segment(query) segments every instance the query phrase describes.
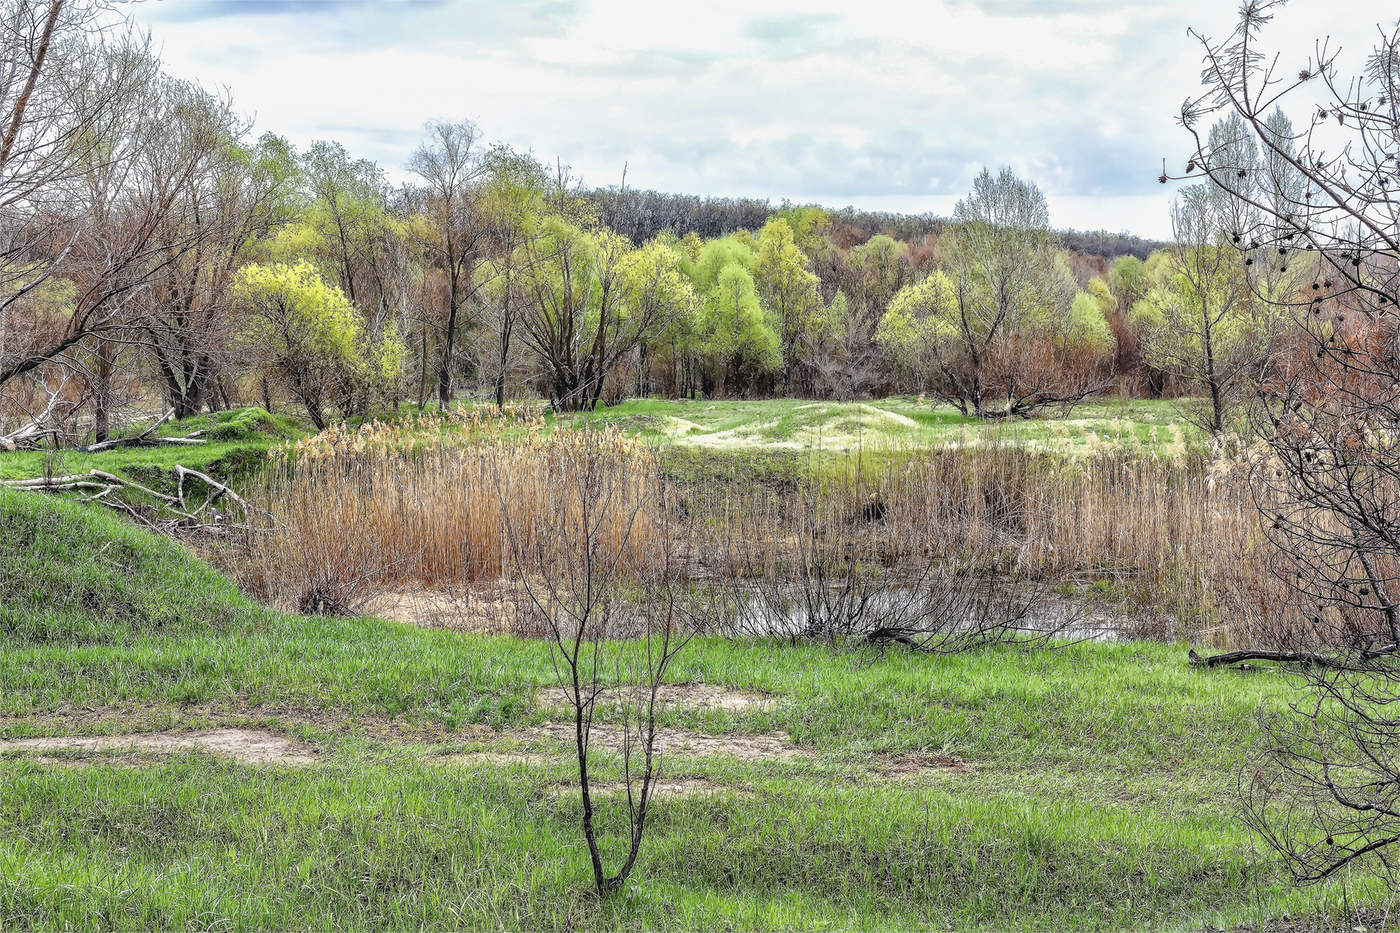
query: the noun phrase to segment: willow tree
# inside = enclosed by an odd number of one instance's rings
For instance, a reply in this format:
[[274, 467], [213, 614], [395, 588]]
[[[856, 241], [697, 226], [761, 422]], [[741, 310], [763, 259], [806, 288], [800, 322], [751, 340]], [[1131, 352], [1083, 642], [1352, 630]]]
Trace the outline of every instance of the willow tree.
[[488, 261], [479, 271], [486, 284], [487, 299], [483, 310], [494, 337], [494, 396], [497, 406], [504, 406], [513, 340], [524, 300], [522, 292], [523, 274], [531, 261], [530, 245], [540, 234], [548, 180], [546, 171], [533, 157], [502, 145], [493, 148], [487, 156], [487, 171], [478, 206], [489, 234]]
[[233, 300], [244, 316], [243, 340], [246, 353], [259, 361], [266, 375], [286, 385], [299, 398], [317, 429], [326, 428], [325, 406], [329, 399], [350, 394], [345, 390], [358, 384], [389, 381], [403, 366], [406, 351], [393, 333], [375, 335], [365, 332], [358, 309], [336, 285], [325, 282], [313, 265], [305, 261], [293, 264], [247, 265], [240, 270], [233, 285]]
[[791, 390], [794, 375], [802, 361], [801, 349], [805, 337], [818, 329], [825, 309], [821, 296], [819, 278], [811, 271], [809, 257], [797, 246], [794, 230], [785, 219], [777, 218], [766, 224], [758, 233], [757, 268], [757, 284], [765, 305], [777, 320], [781, 343], [783, 388], [785, 393]]
[[520, 322], [523, 340], [545, 369], [551, 406], [564, 411], [591, 410], [600, 400], [606, 376], [640, 344], [676, 306], [691, 301], [689, 284], [677, 267], [675, 258], [661, 243], [635, 249], [625, 238], [607, 229], [590, 230], [553, 215], [543, 220], [539, 235], [525, 247], [529, 257], [522, 272], [525, 297]]
[[1214, 435], [1225, 431], [1231, 409], [1250, 398], [1261, 382], [1288, 315], [1280, 303], [1254, 299], [1237, 251], [1225, 241], [1220, 214], [1212, 207], [1212, 193], [1206, 186], [1193, 186], [1182, 191], [1173, 202], [1172, 219], [1175, 242], [1159, 272], [1162, 280], [1134, 305], [1129, 319], [1138, 329], [1143, 358], [1152, 367], [1174, 377], [1190, 394], [1179, 404], [1187, 418]]
[[719, 270], [714, 285], [702, 295], [698, 324], [700, 349], [709, 362], [713, 391], [726, 392], [738, 386], [745, 376], [750, 380], [778, 372], [782, 365], [781, 340], [775, 323], [762, 306], [753, 277], [740, 263], [730, 263]]
[[1050, 230], [1047, 203], [1038, 188], [1004, 168], [995, 178], [985, 168], [955, 211], [956, 224], [945, 238], [942, 270], [900, 290], [890, 302], [876, 332], [877, 339], [907, 365], [915, 353], [928, 390], [967, 414], [985, 418], [1030, 415], [1047, 406], [1070, 406], [1103, 384], [1102, 371], [1112, 353], [1107, 321], [1074, 306], [1075, 282], [1059, 250], [1059, 238]]

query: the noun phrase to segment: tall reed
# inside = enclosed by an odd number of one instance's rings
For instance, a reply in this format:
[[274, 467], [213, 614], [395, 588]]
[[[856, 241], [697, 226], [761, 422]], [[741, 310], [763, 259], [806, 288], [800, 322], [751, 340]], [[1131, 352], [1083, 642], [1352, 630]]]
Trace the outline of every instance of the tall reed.
[[[403, 423], [372, 423], [355, 430], [336, 427], [275, 450], [246, 496], [261, 516], [240, 548], [239, 571], [245, 585], [270, 600], [305, 611], [351, 612], [378, 590], [419, 586], [442, 588], [498, 579], [510, 561], [505, 519], [509, 516], [517, 544], [528, 543], [550, 516], [571, 500], [547, 480], [565, 473], [559, 466], [580, 453], [581, 436], [573, 432], [548, 432], [538, 412], [507, 410], [501, 413], [456, 411]], [[611, 430], [602, 436], [607, 458], [622, 483], [642, 488], [655, 473], [654, 457], [645, 448]], [[601, 523], [601, 534], [630, 535], [631, 547], [643, 548], [645, 516], [641, 530]]]

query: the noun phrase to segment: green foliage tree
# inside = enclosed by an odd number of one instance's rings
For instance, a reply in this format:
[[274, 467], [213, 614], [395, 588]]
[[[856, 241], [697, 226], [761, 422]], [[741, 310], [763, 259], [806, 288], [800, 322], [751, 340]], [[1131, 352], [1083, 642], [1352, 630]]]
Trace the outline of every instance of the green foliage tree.
[[959, 323], [957, 316], [958, 304], [954, 283], [944, 272], [936, 271], [920, 281], [902, 288], [891, 301], [877, 328], [877, 340], [899, 369], [922, 388], [928, 381], [933, 372], [945, 365], [943, 357], [957, 347]]
[[778, 371], [782, 364], [781, 342], [776, 326], [761, 306], [753, 276], [742, 264], [736, 262], [725, 266], [719, 271], [715, 285], [704, 293], [697, 327], [700, 349], [710, 361], [714, 385], [722, 392], [728, 389], [736, 373], [768, 374]]
[[794, 231], [785, 219], [778, 218], [770, 221], [759, 231], [756, 267], [756, 281], [765, 306], [777, 320], [781, 346], [783, 385], [784, 393], [790, 391], [793, 373], [801, 363], [800, 349], [804, 337], [820, 329], [822, 316], [826, 308], [821, 298], [819, 278], [810, 271], [808, 258], [796, 244]]
[[[1004, 169], [995, 177], [985, 168], [974, 182], [972, 192], [955, 207], [956, 226], [943, 239], [944, 271], [951, 284], [951, 305], [942, 303], [943, 291], [930, 286], [896, 299], [902, 318], [918, 318], [909, 307], [937, 307], [926, 315], [939, 323], [931, 329], [930, 389], [968, 414], [984, 417], [1027, 416], [1048, 405], [1072, 405], [1099, 384], [1096, 374], [1109, 348], [1102, 339], [1109, 329], [1083, 303], [1075, 313], [1073, 277], [1059, 249], [1059, 238], [1050, 230], [1047, 201], [1037, 187]], [[884, 332], [888, 335], [906, 332], [898, 318]], [[928, 302], [935, 294], [941, 300], [934, 306]]]
[[522, 294], [523, 270], [530, 260], [529, 244], [540, 234], [545, 208], [548, 177], [544, 167], [528, 153], [521, 153], [505, 146], [495, 146], [487, 155], [486, 177], [478, 207], [485, 221], [490, 240], [488, 260], [479, 271], [487, 286], [486, 315], [494, 326], [495, 348], [494, 396], [498, 406], [504, 406], [512, 343], [524, 299]]
[[1264, 375], [1278, 337], [1288, 321], [1280, 303], [1255, 300], [1237, 252], [1226, 240], [1213, 193], [1203, 185], [1183, 189], [1172, 206], [1173, 224], [1178, 244], [1153, 265], [1157, 279], [1153, 288], [1132, 307], [1131, 321], [1139, 329], [1144, 357], [1153, 366], [1173, 376], [1206, 400], [1203, 406], [1190, 399], [1182, 403], [1183, 413], [1215, 435], [1226, 429], [1231, 408], [1245, 398]]
[[907, 245], [884, 234], [879, 234], [850, 249], [848, 259], [854, 284], [862, 299], [852, 321], [856, 331], [854, 335], [857, 342], [869, 337], [877, 326], [879, 319], [895, 294], [907, 281], [909, 251]]
[[659, 244], [635, 250], [625, 238], [607, 229], [589, 230], [555, 215], [544, 219], [540, 234], [528, 245], [529, 259], [523, 271], [527, 299], [521, 321], [523, 337], [548, 374], [551, 405], [561, 410], [592, 410], [601, 396], [606, 375], [652, 334], [674, 307], [688, 304], [689, 284], [679, 269], [674, 251]]
[[316, 427], [323, 429], [326, 425], [326, 400], [337, 393], [344, 397], [352, 387], [391, 381], [403, 366], [407, 351], [391, 331], [367, 336], [357, 309], [337, 286], [326, 282], [313, 265], [305, 261], [292, 264], [250, 264], [240, 269], [233, 286], [233, 299], [246, 315], [242, 341], [250, 353], [257, 356], [268, 375], [286, 384], [302, 403]]

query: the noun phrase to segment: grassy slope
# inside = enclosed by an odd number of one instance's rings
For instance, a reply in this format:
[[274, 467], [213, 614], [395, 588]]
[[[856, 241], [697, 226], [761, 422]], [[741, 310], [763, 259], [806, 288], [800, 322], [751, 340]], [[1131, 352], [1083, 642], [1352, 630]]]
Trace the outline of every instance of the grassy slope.
[[[120, 714], [154, 725], [256, 722], [318, 744], [326, 761], [312, 769], [253, 769], [194, 755], [145, 766], [56, 767], [0, 756], [0, 926], [207, 926], [315, 928], [387, 925], [634, 928], [784, 927], [1185, 928], [1332, 912], [1342, 900], [1339, 887], [1292, 892], [1276, 866], [1252, 856], [1250, 836], [1234, 820], [1231, 793], [1260, 709], [1280, 707], [1287, 685], [1270, 673], [1201, 672], [1187, 667], [1174, 647], [1087, 644], [1048, 654], [996, 650], [946, 658], [717, 641], [696, 644], [682, 657], [676, 677], [770, 690], [784, 699], [773, 711], [672, 714], [673, 722], [707, 732], [785, 730], [820, 754], [807, 761], [672, 761], [671, 770], [751, 789], [749, 796], [662, 800], [630, 894], [600, 906], [586, 894], [587, 867], [570, 803], [539, 791], [569, 774], [567, 764], [470, 769], [424, 763], [429, 744], [455, 747], [468, 723], [512, 726], [544, 720], [529, 696], [552, 676], [542, 644], [412, 629], [380, 621], [279, 616], [246, 602], [225, 579], [181, 550], [87, 506], [0, 489], [0, 735], [122, 729]], [[870, 752], [918, 749], [962, 755], [977, 771], [897, 784], [872, 782], [863, 764]], [[1381, 896], [1373, 882], [1353, 875], [1350, 897], [1367, 904]], [[616, 852], [619, 812], [608, 810], [608, 845]]]
[[192, 445], [118, 448], [91, 454], [74, 451], [24, 451], [0, 453], [0, 480], [25, 478], [50, 474], [59, 475], [84, 472], [96, 468], [166, 491], [173, 466], [177, 464], [206, 472], [226, 482], [235, 482], [260, 460], [270, 446], [280, 441], [300, 435], [305, 430], [301, 424], [284, 416], [270, 414], [260, 408], [242, 408], [202, 415], [162, 425], [155, 433], [160, 436], [184, 436], [196, 431], [204, 431], [205, 444]]

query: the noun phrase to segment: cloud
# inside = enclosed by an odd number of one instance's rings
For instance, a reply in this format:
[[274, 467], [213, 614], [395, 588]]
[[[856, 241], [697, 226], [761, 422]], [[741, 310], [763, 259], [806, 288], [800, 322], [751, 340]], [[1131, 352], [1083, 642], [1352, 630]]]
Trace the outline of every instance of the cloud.
[[[1177, 164], [1189, 142], [1172, 120], [1182, 100], [1199, 87], [1199, 49], [1184, 33], [1189, 24], [1220, 36], [1232, 27], [1235, 10], [1212, 0], [1148, 3], [1126, 0], [892, 0], [773, 0], [756, 13], [751, 0], [708, 0], [701, 8], [632, 0], [172, 0], [131, 5], [132, 16], [150, 27], [172, 73], [231, 88], [239, 106], [298, 145], [332, 137], [399, 177], [427, 118], [476, 119], [488, 136], [571, 164], [592, 184], [613, 183], [628, 162], [630, 184], [674, 191], [800, 199], [922, 210], [962, 195], [981, 166], [1007, 164], [1038, 183], [1055, 205], [1073, 205], [1076, 226], [1121, 225], [1129, 215], [1138, 231], [1157, 236], [1167, 228], [1167, 193], [1154, 183], [1163, 157]], [[1289, 63], [1310, 53], [1312, 36], [1332, 33], [1359, 56], [1370, 46], [1368, 0], [1285, 7], [1267, 33]], [[1094, 209], [1113, 220], [1092, 224]]]
[[809, 38], [824, 27], [838, 21], [840, 17], [831, 13], [791, 13], [780, 15], [759, 17], [746, 22], [741, 31], [745, 37], [764, 43], [778, 43], [798, 41]]
[[324, 16], [341, 14], [348, 10], [372, 7], [406, 8], [442, 6], [447, 0], [166, 0], [155, 5], [151, 19], [155, 21], [183, 22], [246, 16]]

